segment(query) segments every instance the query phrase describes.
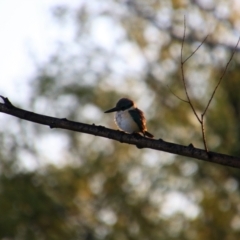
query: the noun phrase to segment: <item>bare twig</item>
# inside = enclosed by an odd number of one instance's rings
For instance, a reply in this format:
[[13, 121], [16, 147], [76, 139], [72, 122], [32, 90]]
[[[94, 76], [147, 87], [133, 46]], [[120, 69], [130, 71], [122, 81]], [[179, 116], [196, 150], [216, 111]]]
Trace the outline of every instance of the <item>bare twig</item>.
[[206, 140], [205, 131], [204, 121], [204, 117], [205, 116], [201, 115], [201, 126], [202, 136], [204, 147], [206, 151], [207, 153], [208, 151], [208, 149]]
[[185, 100], [178, 96], [172, 91], [168, 85], [167, 86], [167, 87], [172, 94], [181, 101], [186, 102], [184, 103], [189, 103], [189, 101], [187, 100]]
[[[184, 18], [184, 30], [182, 42], [181, 49], [181, 71], [182, 79], [183, 83], [186, 96], [188, 100], [188, 102], [194, 114], [200, 123], [201, 123], [201, 120], [197, 114], [194, 107], [192, 103], [189, 95], [187, 89], [187, 85], [185, 80], [184, 69], [184, 64], [186, 61], [187, 60], [183, 60], [183, 50], [185, 38], [186, 32], [186, 24], [185, 15]], [[190, 57], [186, 58], [188, 59], [192, 56], [194, 55], [192, 54], [191, 53]], [[196, 53], [196, 52], [197, 51], [193, 52]]]
[[231, 55], [229, 60], [226, 65], [226, 67], [225, 67], [223, 72], [214, 90], [212, 94], [204, 111], [202, 114], [203, 117], [206, 113], [213, 98], [221, 82], [225, 75], [229, 65], [233, 58], [234, 54], [235, 54], [240, 41], [240, 36]]
[[[237, 50], [238, 45], [240, 41], [240, 37], [230, 57], [229, 61], [228, 61], [224, 70], [215, 88], [214, 89], [212, 94], [202, 114], [201, 113], [201, 118], [198, 116], [189, 96], [186, 82], [184, 72], [184, 65], [198, 50], [203, 44], [206, 40], [208, 36], [206, 36], [197, 48], [184, 60], [183, 59], [183, 49], [185, 40], [186, 32], [186, 21], [184, 16], [184, 31], [182, 40], [181, 51], [181, 71], [182, 79], [187, 100], [186, 102], [189, 103], [190, 106], [193, 112], [201, 126], [202, 136], [204, 147], [206, 152], [208, 152], [205, 130], [204, 122], [204, 118], [214, 96], [222, 80], [225, 75], [229, 65], [232, 60], [234, 55]], [[180, 98], [174, 94], [177, 97], [181, 100], [183, 100]]]
[[204, 147], [206, 152], [208, 152], [207, 142], [206, 140], [204, 122], [204, 115], [201, 115], [201, 119], [198, 115], [192, 103], [188, 93], [187, 86], [184, 73], [184, 64], [194, 55], [207, 39], [208, 35], [207, 35], [196, 49], [184, 60], [183, 59], [183, 49], [185, 40], [186, 30], [186, 24], [185, 15], [184, 18], [184, 30], [182, 42], [181, 51], [181, 71], [182, 79], [186, 96], [187, 96], [188, 102], [193, 112], [201, 126], [202, 136]]
[[[187, 62], [198, 50], [203, 44], [207, 39], [208, 38], [208, 34], [202, 41], [196, 49], [183, 61], [183, 63]], [[185, 19], [184, 20], [185, 22]]]

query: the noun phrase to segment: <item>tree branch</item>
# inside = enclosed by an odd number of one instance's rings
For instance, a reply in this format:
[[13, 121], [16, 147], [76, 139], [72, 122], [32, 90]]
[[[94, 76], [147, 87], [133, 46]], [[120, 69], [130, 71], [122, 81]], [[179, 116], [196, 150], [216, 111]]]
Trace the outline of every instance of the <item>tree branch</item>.
[[151, 139], [140, 136], [141, 135], [137, 136], [133, 134], [127, 134], [123, 132], [116, 130], [109, 129], [102, 126], [91, 125], [67, 120], [66, 118], [62, 119], [51, 117], [44, 115], [34, 113], [14, 106], [7, 98], [0, 96], [3, 99], [4, 103], [0, 103], [0, 112], [8, 114], [28, 121], [37, 123], [49, 126], [51, 128], [57, 128], [70, 130], [89, 134], [103, 137], [115, 140], [120, 142], [138, 146], [138, 148], [148, 148], [162, 151], [183, 156], [194, 158], [205, 161], [233, 167], [240, 168], [240, 158], [213, 152], [206, 152], [205, 150], [194, 148], [192, 144], [185, 146], [163, 141], [162, 139]]

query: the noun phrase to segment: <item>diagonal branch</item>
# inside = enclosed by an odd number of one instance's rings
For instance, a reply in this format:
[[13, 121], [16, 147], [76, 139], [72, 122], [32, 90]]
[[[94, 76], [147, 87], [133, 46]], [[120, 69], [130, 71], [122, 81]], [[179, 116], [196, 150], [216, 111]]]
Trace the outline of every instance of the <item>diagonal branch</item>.
[[123, 132], [116, 130], [109, 129], [102, 126], [91, 125], [83, 123], [71, 121], [67, 120], [66, 118], [62, 119], [51, 117], [44, 115], [34, 113], [14, 106], [6, 97], [0, 96], [3, 99], [4, 103], [0, 103], [0, 112], [4, 113], [32, 122], [40, 124], [49, 126], [51, 128], [56, 128], [69, 130], [93, 135], [107, 138], [115, 140], [120, 142], [129, 144], [137, 146], [141, 148], [148, 148], [175, 154], [188, 157], [194, 158], [205, 161], [233, 167], [240, 169], [240, 157], [236, 157], [218, 153], [214, 152], [206, 152], [205, 150], [194, 148], [192, 144], [185, 146], [163, 141], [162, 139], [153, 139], [147, 138], [140, 136], [136, 137], [135, 135], [131, 134], [127, 134]]
[[[202, 41], [196, 49], [183, 61], [183, 64], [189, 60], [198, 50], [203, 44], [207, 39], [208, 38], [208, 34]], [[185, 23], [185, 17], [184, 19], [184, 25]], [[185, 34], [185, 29], [184, 31], [184, 36]], [[185, 35], [184, 37], [184, 42], [185, 40]]]
[[168, 85], [167, 86], [167, 87], [172, 94], [181, 101], [186, 102], [184, 103], [189, 103], [189, 101], [182, 98], [178, 96], [172, 91]]
[[206, 113], [216, 92], [221, 82], [225, 75], [229, 65], [232, 60], [235, 53], [236, 53], [240, 40], [240, 36], [237, 42], [228, 62], [227, 61], [226, 67], [225, 67], [223, 72], [213, 92], [211, 96], [203, 113], [202, 114], [203, 117]]

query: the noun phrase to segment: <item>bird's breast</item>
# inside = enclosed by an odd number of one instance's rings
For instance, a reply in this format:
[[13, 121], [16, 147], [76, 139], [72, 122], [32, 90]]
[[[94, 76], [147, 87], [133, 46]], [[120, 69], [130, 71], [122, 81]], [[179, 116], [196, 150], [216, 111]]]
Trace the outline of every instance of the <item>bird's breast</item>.
[[129, 133], [138, 132], [139, 132], [139, 128], [138, 126], [129, 113], [127, 109], [126, 111], [122, 111], [116, 112], [115, 117], [115, 121], [118, 127], [125, 132]]

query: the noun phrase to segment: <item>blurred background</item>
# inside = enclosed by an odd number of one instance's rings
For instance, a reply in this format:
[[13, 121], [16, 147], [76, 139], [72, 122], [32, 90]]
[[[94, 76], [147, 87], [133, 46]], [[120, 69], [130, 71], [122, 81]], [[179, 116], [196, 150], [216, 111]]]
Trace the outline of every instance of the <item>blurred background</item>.
[[[18, 107], [46, 115], [114, 128], [113, 114], [103, 114], [104, 111], [114, 106], [120, 97], [131, 97], [145, 113], [148, 123], [148, 130], [158, 138], [175, 143], [203, 148], [200, 126], [188, 105], [174, 96], [171, 91], [181, 98], [185, 97], [180, 71], [180, 55], [184, 15], [186, 19], [186, 41], [184, 47], [185, 58], [194, 50], [209, 33], [207, 41], [185, 65], [185, 74], [190, 95], [198, 114], [203, 111], [240, 35], [240, 2], [236, 0], [125, 0], [67, 0], [4, 1], [0, 3], [1, 54], [0, 67], [0, 93]], [[52, 129], [12, 117], [5, 114], [0, 114], [0, 240], [38, 239], [125, 240], [179, 239], [183, 240], [222, 239], [231, 240], [240, 239], [240, 170], [148, 149], [142, 149], [99, 137], [57, 129]], [[206, 116], [206, 134], [209, 150], [239, 156], [240, 131], [239, 127], [240, 115], [240, 56], [239, 49], [229, 67], [227, 75], [221, 84]]]

